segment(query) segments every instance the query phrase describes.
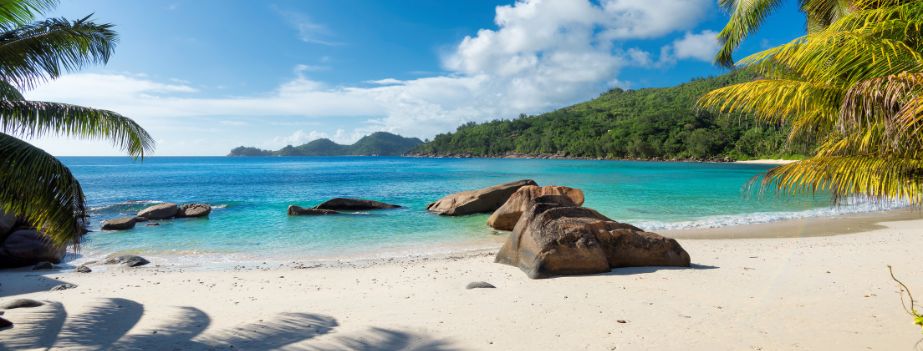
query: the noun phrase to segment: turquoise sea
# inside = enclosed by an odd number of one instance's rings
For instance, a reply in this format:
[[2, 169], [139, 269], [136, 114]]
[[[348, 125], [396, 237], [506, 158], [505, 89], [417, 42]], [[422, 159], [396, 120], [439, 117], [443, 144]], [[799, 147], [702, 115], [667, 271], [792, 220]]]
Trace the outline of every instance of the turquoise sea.
[[[379, 256], [428, 253], [435, 248], [498, 240], [499, 233], [485, 226], [487, 215], [460, 217], [442, 217], [425, 212], [425, 205], [449, 193], [527, 178], [533, 179], [541, 185], [562, 185], [581, 188], [586, 193], [586, 204], [615, 220], [631, 223], [648, 230], [712, 227], [848, 212], [875, 210], [870, 206], [859, 205], [833, 208], [827, 196], [788, 198], [749, 195], [745, 188], [751, 179], [771, 167], [763, 165], [610, 161], [495, 159], [439, 159], [384, 157], [244, 157], [148, 157], [141, 162], [124, 157], [63, 157], [86, 190], [94, 232], [88, 234], [80, 252], [87, 257], [102, 256], [119, 250], [159, 255], [181, 254], [185, 257], [206, 257], [230, 262], [244, 258], [290, 257], [301, 258], [364, 255]], [[208, 219], [182, 219], [160, 222], [158, 226], [138, 225], [135, 229], [121, 232], [98, 232], [102, 219], [131, 215], [155, 202], [203, 202], [217, 207]], [[364, 212], [338, 216], [288, 217], [285, 212], [290, 203], [309, 207], [331, 197], [359, 197], [404, 205], [404, 209]]]

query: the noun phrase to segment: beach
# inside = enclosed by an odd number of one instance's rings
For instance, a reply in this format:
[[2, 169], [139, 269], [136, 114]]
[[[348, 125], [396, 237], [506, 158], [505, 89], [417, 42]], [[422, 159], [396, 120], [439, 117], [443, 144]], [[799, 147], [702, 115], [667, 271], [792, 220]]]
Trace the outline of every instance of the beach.
[[[0, 302], [19, 297], [47, 301], [44, 306], [6, 311], [5, 317], [17, 325], [1, 333], [1, 344], [12, 349], [49, 346], [96, 345], [100, 348], [145, 349], [373, 349], [429, 350], [436, 349], [511, 350], [822, 350], [911, 350], [923, 336], [902, 308], [897, 287], [888, 274], [887, 264], [923, 297], [923, 269], [917, 256], [923, 244], [923, 218], [892, 218], [887, 214], [863, 217], [864, 229], [850, 234], [800, 237], [679, 239], [692, 258], [692, 268], [620, 268], [606, 274], [531, 280], [515, 267], [492, 263], [494, 250], [401, 259], [341, 261], [336, 264], [315, 265], [310, 260], [219, 269], [177, 267], [161, 261], [139, 268], [94, 268], [94, 272], [10, 270], [0, 272]], [[467, 290], [467, 283], [484, 280], [497, 288]], [[64, 291], [48, 291], [51, 286], [68, 282], [78, 286]], [[827, 217], [828, 223], [844, 220]]]

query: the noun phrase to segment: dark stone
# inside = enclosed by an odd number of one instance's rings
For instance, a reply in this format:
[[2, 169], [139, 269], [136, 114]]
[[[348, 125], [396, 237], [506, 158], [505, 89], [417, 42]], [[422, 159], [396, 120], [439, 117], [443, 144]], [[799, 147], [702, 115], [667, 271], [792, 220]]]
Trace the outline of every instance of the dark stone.
[[162, 203], [160, 204], [154, 205], [146, 208], [138, 212], [137, 216], [153, 220], [167, 219], [175, 217], [178, 211], [178, 206], [174, 203]]
[[322, 209], [310, 208], [303, 208], [299, 206], [292, 205], [288, 207], [288, 216], [303, 216], [326, 215], [330, 215], [339, 214], [338, 211]]
[[342, 211], [362, 211], [366, 210], [389, 209], [399, 208], [402, 206], [370, 200], [346, 198], [335, 198], [326, 201], [315, 207], [315, 209], [320, 209]]
[[180, 207], [176, 215], [177, 218], [190, 218], [207, 217], [212, 210], [212, 206], [205, 204], [187, 204]]
[[18, 218], [14, 215], [10, 215], [6, 214], [2, 211], [0, 211], [0, 243], [2, 243], [6, 237], [16, 226], [18, 222]]
[[46, 261], [36, 263], [33, 267], [33, 270], [49, 270], [54, 269], [54, 264], [50, 262]]
[[55, 286], [50, 289], [50, 291], [61, 291], [66, 290], [73, 289], [77, 287], [77, 285], [68, 283], [63, 283], [65, 284], [60, 284]]
[[496, 288], [495, 286], [489, 283], [481, 281], [476, 281], [478, 282], [473, 282], [469, 283], [466, 287], [466, 289], [473, 289], [492, 288]]
[[85, 265], [82, 265], [76, 268], [76, 272], [83, 273], [90, 273], [92, 272], [91, 268]]
[[34, 229], [17, 229], [12, 232], [0, 246], [0, 268], [11, 268], [31, 266], [44, 261], [55, 263], [60, 263], [66, 252], [65, 247], [57, 247], [49, 242], [46, 237]]
[[13, 323], [3, 318], [0, 318], [0, 330], [9, 328], [13, 327]]
[[480, 213], [487, 213], [495, 211], [503, 205], [510, 197], [514, 193], [521, 187], [531, 185], [538, 185], [532, 180], [520, 180], [517, 181], [493, 186], [481, 189], [461, 192], [448, 195], [437, 201], [427, 206], [427, 210], [441, 215], [452, 216], [456, 216]]
[[45, 303], [35, 300], [27, 299], [16, 299], [14, 300], [8, 301], [0, 304], [0, 309], [8, 310], [12, 309], [23, 308], [29, 308], [41, 306]]
[[146, 265], [150, 263], [150, 262], [142, 257], [134, 255], [116, 255], [107, 257], [104, 263], [108, 265], [117, 264], [121, 264], [128, 267], [134, 267]]
[[134, 228], [137, 221], [135, 217], [122, 217], [124, 218], [119, 218], [107, 220], [102, 223], [101, 230], [126, 230]]

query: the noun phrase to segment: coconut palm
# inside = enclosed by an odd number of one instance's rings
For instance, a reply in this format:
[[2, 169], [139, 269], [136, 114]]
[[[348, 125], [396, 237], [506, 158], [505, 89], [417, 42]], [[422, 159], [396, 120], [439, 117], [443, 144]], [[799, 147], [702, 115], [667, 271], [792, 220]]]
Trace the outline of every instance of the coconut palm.
[[117, 41], [117, 35], [110, 24], [97, 24], [88, 17], [79, 20], [53, 19], [35, 21], [37, 16], [55, 6], [57, 0], [0, 0], [0, 210], [20, 216], [46, 234], [51, 243], [60, 246], [78, 243], [86, 228], [86, 209], [84, 195], [79, 183], [65, 166], [53, 156], [20, 139], [50, 136], [65, 136], [89, 139], [106, 139], [133, 157], [141, 157], [153, 148], [153, 140], [137, 123], [114, 112], [54, 102], [26, 101], [19, 89], [30, 89], [41, 83], [54, 79], [67, 72], [78, 70], [87, 65], [107, 63]]
[[923, 2], [916, 0], [853, 0], [850, 11], [821, 30], [810, 33], [787, 44], [755, 54], [743, 60], [742, 65], [757, 72], [761, 79], [715, 90], [702, 97], [699, 104], [714, 111], [748, 113], [765, 122], [791, 125], [790, 141], [809, 139], [819, 142], [815, 155], [809, 159], [772, 169], [762, 183], [766, 187], [794, 193], [828, 191], [838, 200], [861, 197], [882, 201], [903, 200], [923, 206]]

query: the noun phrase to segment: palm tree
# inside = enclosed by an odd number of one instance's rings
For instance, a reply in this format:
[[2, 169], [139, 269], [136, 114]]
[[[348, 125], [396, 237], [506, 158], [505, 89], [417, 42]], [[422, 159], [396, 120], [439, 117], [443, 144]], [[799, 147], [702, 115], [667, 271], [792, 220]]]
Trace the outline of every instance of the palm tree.
[[154, 142], [144, 129], [130, 119], [113, 112], [54, 102], [26, 101], [19, 89], [30, 89], [43, 82], [57, 78], [64, 73], [78, 70], [87, 65], [107, 62], [118, 39], [111, 24], [96, 24], [88, 17], [74, 21], [63, 19], [48, 19], [35, 22], [37, 16], [57, 5], [57, 0], [0, 0], [0, 211], [20, 216], [44, 233], [52, 244], [58, 246], [77, 245], [86, 227], [86, 208], [84, 195], [79, 183], [65, 166], [53, 156], [19, 138], [32, 138], [48, 136], [66, 136], [90, 139], [106, 139], [133, 157], [141, 157], [152, 150]]
[[904, 200], [916, 205], [923, 205], [923, 2], [916, 0], [852, 0], [848, 12], [822, 29], [810, 33], [787, 44], [752, 55], [741, 62], [747, 69], [752, 69], [763, 78], [712, 91], [701, 98], [700, 104], [706, 108], [721, 112], [742, 112], [752, 114], [761, 121], [790, 125], [789, 141], [809, 139], [819, 142], [815, 155], [809, 159], [772, 169], [763, 180], [763, 186], [793, 193], [830, 191], [837, 201], [861, 196], [876, 201]]

